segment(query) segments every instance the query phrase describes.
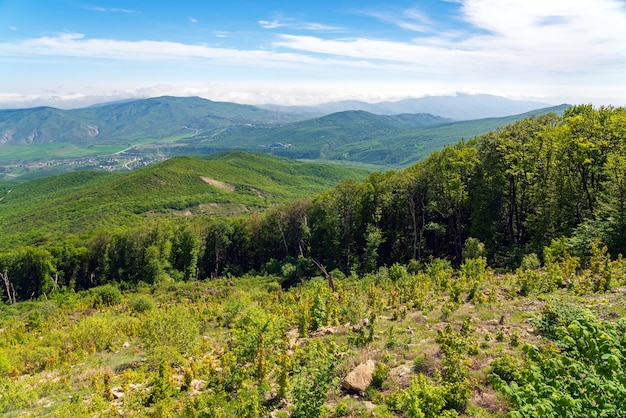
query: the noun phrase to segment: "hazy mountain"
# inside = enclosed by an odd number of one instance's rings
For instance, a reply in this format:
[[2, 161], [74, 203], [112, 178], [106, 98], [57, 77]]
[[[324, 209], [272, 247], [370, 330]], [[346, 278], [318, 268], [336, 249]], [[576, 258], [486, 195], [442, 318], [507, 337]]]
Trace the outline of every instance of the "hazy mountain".
[[52, 142], [81, 143], [95, 141], [99, 143], [123, 140], [129, 141], [146, 138], [163, 138], [178, 135], [189, 136], [198, 133], [240, 124], [251, 125], [282, 123], [300, 118], [293, 115], [281, 114], [252, 106], [225, 102], [216, 102], [196, 97], [161, 97], [155, 98], [121, 102], [70, 110], [63, 110], [47, 107], [12, 110], [0, 110], [0, 145], [36, 144]]
[[455, 120], [466, 120], [515, 115], [541, 108], [549, 107], [551, 105], [541, 102], [513, 100], [502, 97], [484, 94], [473, 95], [467, 94], [458, 94], [454, 96], [429, 96], [421, 98], [414, 98], [391, 102], [370, 103], [352, 100], [327, 103], [313, 106], [288, 106], [266, 105], [258, 106], [266, 109], [283, 112], [289, 112], [305, 114], [325, 114], [350, 110], [360, 110], [381, 115], [392, 115], [406, 113], [412, 114], [417, 113], [426, 113]]
[[[442, 110], [451, 99], [460, 112], [465, 103], [466, 113], [480, 114], [502, 102], [500, 114], [508, 107], [530, 105], [491, 96], [459, 96], [452, 98], [427, 98], [372, 105], [393, 114], [377, 114], [363, 110], [352, 110], [305, 118], [303, 114], [278, 112], [251, 106], [212, 101], [195, 97], [165, 97], [108, 104], [80, 109], [64, 110], [47, 107], [0, 111], [0, 173], [5, 179], [18, 178], [23, 179], [82, 169], [125, 170], [139, 167], [177, 155], [214, 153], [219, 151], [238, 150], [261, 152], [302, 159], [341, 161], [348, 164], [363, 163], [377, 166], [381, 169], [401, 167], [423, 158], [432, 151], [463, 138], [470, 138], [528, 116], [553, 111], [560, 114], [567, 105], [538, 109], [510, 116], [457, 121], [430, 113], [402, 113], [405, 107], [426, 106], [426, 99], [435, 110], [437, 101]], [[448, 106], [448, 114], [453, 114], [453, 106]]]

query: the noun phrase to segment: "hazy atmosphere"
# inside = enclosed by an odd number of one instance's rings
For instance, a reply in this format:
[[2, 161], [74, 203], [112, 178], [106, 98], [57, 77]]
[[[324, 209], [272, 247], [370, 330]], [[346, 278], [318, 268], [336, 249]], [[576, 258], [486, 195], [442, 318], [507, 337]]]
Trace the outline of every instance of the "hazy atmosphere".
[[626, 4], [617, 0], [504, 1], [500, 0], [412, 1], [320, 1], [312, 2], [250, 1], [206, 2], [183, 0], [177, 2], [61, 0], [0, 0], [0, 109], [44, 105], [66, 108], [137, 97], [196, 95], [214, 100], [253, 104], [309, 104], [353, 98], [370, 102], [455, 93], [483, 93], [556, 104], [563, 102], [624, 105], [626, 53], [622, 30], [626, 25]]

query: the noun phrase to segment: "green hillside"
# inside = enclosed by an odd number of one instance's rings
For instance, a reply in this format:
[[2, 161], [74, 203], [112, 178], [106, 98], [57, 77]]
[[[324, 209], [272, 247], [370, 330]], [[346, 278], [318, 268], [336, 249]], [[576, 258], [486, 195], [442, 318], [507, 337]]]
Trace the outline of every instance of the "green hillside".
[[134, 141], [182, 136], [192, 136], [197, 133], [239, 124], [269, 124], [294, 120], [295, 116], [289, 116], [251, 106], [224, 102], [216, 102], [196, 97], [159, 97], [147, 99], [71, 110], [63, 110], [46, 107], [31, 109], [9, 110], [0, 110], [0, 144], [11, 145], [42, 144], [52, 142], [70, 143], [77, 145], [100, 145], [108, 143], [131, 145]]
[[455, 122], [425, 114], [388, 116], [376, 115], [362, 111], [348, 111], [336, 113], [323, 117], [272, 127], [258, 127], [239, 126], [226, 129], [220, 133], [205, 137], [200, 136], [182, 141], [188, 149], [210, 152], [225, 149], [242, 149], [268, 152], [293, 158], [349, 161], [378, 165], [382, 167], [395, 168], [406, 166], [424, 158], [431, 152], [458, 141], [463, 138], [468, 139], [533, 115], [539, 115], [552, 112], [561, 114], [569, 105], [561, 105], [514, 116]]
[[111, 173], [82, 171], [38, 179], [19, 184], [0, 183], [0, 244], [5, 245], [15, 243], [30, 243], [50, 240], [67, 233], [78, 234], [97, 229], [114, 229], [138, 224], [148, 215], [156, 213], [171, 214], [221, 214], [242, 213], [310, 195], [333, 186], [342, 179], [350, 177], [363, 179], [367, 171], [325, 164], [299, 162], [269, 155], [232, 152], [196, 158], [178, 157], [128, 173]]

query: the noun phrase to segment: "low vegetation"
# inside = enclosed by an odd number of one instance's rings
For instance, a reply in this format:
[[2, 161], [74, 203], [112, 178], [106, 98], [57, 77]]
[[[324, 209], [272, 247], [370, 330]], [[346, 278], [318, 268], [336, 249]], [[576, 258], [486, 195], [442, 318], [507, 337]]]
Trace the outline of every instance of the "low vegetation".
[[[578, 271], [571, 283], [560, 282], [553, 290], [534, 291], [525, 296], [519, 294], [528, 274], [547, 278], [556, 268], [564, 278], [567, 267], [549, 265], [502, 275], [485, 267], [484, 259], [469, 259], [456, 271], [446, 260], [434, 259], [425, 264], [394, 265], [360, 277], [332, 271], [334, 292], [325, 277], [315, 277], [285, 290], [281, 285], [290, 277], [267, 274], [207, 281], [140, 283], [133, 287], [105, 285], [78, 292], [62, 288], [35, 302], [8, 303], [0, 308], [0, 412], [7, 416], [53, 416], [57, 417], [124, 416], [255, 417], [259, 416], [330, 417], [347, 416], [418, 417], [585, 416], [592, 410], [600, 416], [617, 416], [624, 410], [623, 345], [626, 329], [623, 323], [626, 261], [609, 263], [610, 274], [616, 278], [606, 290], [592, 291], [583, 278], [597, 274], [587, 269]], [[370, 359], [376, 363], [371, 382], [362, 393], [345, 390], [341, 382], [352, 369]]]

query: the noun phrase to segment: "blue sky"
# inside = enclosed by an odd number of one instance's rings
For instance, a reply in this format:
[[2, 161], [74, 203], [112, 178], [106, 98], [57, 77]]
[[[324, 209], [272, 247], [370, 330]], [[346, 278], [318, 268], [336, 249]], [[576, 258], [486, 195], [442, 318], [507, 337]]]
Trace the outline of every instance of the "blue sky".
[[309, 104], [353, 98], [371, 102], [441, 94], [483, 93], [555, 103], [626, 104], [626, 0], [473, 0], [359, 1], [345, 0], [287, 1], [141, 0], [115, 1], [69, 0], [0, 0], [0, 108], [48, 105], [67, 108], [133, 97], [198, 95], [209, 99], [245, 103]]

